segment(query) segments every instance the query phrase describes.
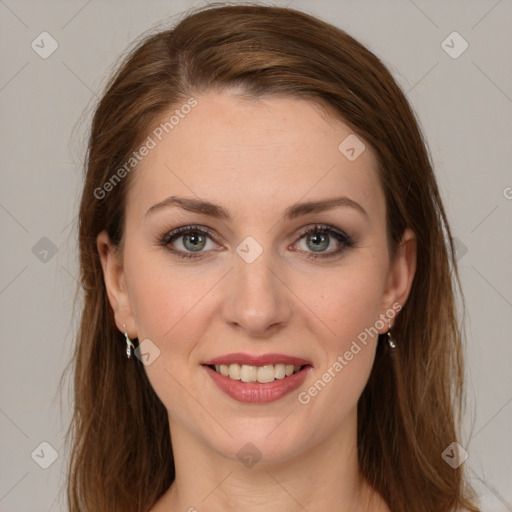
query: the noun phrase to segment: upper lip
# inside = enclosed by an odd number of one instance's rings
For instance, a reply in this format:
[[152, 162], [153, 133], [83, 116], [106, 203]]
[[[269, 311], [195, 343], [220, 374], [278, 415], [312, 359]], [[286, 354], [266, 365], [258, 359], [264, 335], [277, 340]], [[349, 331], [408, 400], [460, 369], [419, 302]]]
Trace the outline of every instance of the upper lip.
[[301, 358], [293, 356], [281, 354], [271, 354], [253, 355], [241, 353], [232, 353], [213, 358], [203, 363], [205, 365], [226, 365], [235, 364], [257, 366], [261, 366], [278, 364], [280, 363], [298, 366], [311, 365], [311, 362]]

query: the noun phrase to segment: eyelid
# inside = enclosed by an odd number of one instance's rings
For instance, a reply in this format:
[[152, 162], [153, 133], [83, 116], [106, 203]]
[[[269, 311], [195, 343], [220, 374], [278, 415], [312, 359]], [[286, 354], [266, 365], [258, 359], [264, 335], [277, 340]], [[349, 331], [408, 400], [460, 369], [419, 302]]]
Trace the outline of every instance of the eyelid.
[[[347, 248], [353, 247], [354, 243], [352, 238], [342, 230], [330, 225], [317, 223], [303, 228], [294, 236], [295, 240], [291, 245], [293, 246], [299, 242], [309, 233], [324, 232], [330, 236], [334, 236], [342, 248], [323, 253], [321, 252], [298, 251], [306, 254], [305, 258], [314, 259], [329, 259], [327, 258], [338, 256]], [[197, 232], [205, 235], [218, 244], [217, 239], [217, 234], [211, 229], [205, 226], [199, 225], [184, 225], [169, 231], [160, 239], [159, 244], [167, 248], [178, 257], [190, 259], [205, 258], [211, 251], [199, 251], [196, 253], [172, 249], [168, 247], [174, 240], [190, 232]]]
[[161, 239], [161, 243], [167, 245], [172, 242], [174, 238], [178, 238], [183, 235], [189, 232], [199, 232], [203, 234], [208, 235], [211, 239], [217, 243], [215, 237], [216, 237], [216, 233], [208, 227], [199, 225], [185, 225], [171, 230], [166, 233]]
[[331, 232], [340, 236], [348, 241], [351, 241], [351, 237], [341, 230], [331, 225], [317, 223], [301, 229], [296, 236], [300, 239], [304, 237], [306, 234], [317, 231], [322, 232]]
[[340, 257], [344, 251], [349, 248], [354, 247], [354, 239], [342, 230], [328, 224], [320, 224], [318, 223], [311, 226], [304, 228], [298, 233], [296, 242], [291, 245], [294, 245], [301, 241], [308, 233], [327, 233], [329, 237], [334, 237], [341, 246], [340, 248], [326, 252], [302, 251], [306, 258], [316, 260], [327, 260], [330, 258]]
[[197, 253], [180, 250], [170, 247], [170, 244], [176, 239], [180, 238], [188, 233], [195, 232], [205, 236], [218, 245], [215, 232], [211, 229], [205, 226], [195, 225], [184, 225], [169, 231], [162, 237], [159, 238], [158, 244], [162, 246], [179, 259], [192, 261], [193, 260], [201, 260], [207, 258], [212, 251], [213, 250], [205, 251], [198, 251]]

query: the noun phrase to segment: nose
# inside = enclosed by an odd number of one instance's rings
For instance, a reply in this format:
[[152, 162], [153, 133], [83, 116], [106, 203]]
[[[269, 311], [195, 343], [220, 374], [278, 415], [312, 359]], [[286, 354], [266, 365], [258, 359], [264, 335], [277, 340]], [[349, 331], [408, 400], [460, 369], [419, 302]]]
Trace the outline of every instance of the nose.
[[236, 254], [234, 267], [228, 276], [228, 281], [222, 313], [223, 319], [231, 328], [238, 330], [248, 338], [267, 338], [282, 329], [290, 320], [292, 313], [292, 305], [290, 301], [290, 293], [280, 276], [277, 264], [271, 260], [271, 255], [264, 251], [253, 263], [248, 263]]

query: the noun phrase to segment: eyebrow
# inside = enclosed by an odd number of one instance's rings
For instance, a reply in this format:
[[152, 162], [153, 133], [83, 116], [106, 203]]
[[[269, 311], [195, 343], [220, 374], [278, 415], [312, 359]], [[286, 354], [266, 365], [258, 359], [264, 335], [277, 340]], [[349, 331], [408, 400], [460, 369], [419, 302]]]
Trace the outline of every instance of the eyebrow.
[[[174, 206], [178, 206], [185, 210], [210, 216], [228, 221], [232, 220], [228, 211], [223, 207], [210, 202], [192, 198], [186, 198], [174, 196], [170, 196], [149, 208], [146, 213], [146, 217], [150, 216], [163, 209]], [[286, 209], [283, 215], [283, 220], [291, 220], [308, 214], [324, 212], [339, 207], [348, 207], [356, 210], [368, 218], [366, 210], [357, 202], [347, 197], [337, 197], [335, 198], [306, 202], [294, 204]]]

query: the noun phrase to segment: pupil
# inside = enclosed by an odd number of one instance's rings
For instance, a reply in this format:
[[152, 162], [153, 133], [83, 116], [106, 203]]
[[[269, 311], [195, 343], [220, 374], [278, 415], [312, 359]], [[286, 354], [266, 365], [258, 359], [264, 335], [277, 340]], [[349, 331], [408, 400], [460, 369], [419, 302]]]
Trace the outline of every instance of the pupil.
[[312, 249], [317, 252], [325, 249], [328, 245], [328, 237], [324, 234], [319, 234], [317, 233], [310, 236], [310, 241], [312, 241], [314, 245], [313, 245]]
[[195, 251], [202, 249], [204, 246], [204, 237], [201, 235], [195, 234], [191, 234], [193, 235], [185, 235], [184, 238], [184, 242], [183, 242], [186, 248], [187, 246], [187, 242], [190, 242], [192, 244], [191, 247], [192, 250]]

